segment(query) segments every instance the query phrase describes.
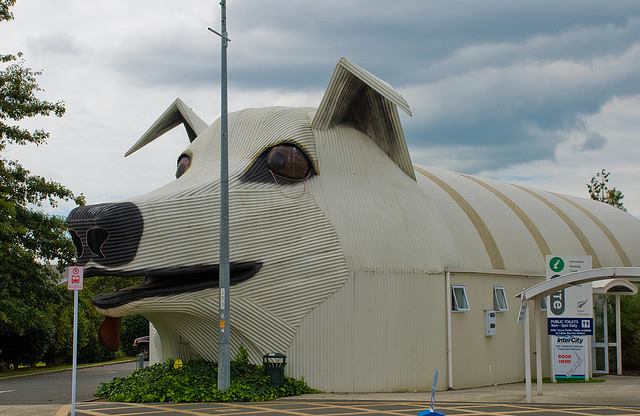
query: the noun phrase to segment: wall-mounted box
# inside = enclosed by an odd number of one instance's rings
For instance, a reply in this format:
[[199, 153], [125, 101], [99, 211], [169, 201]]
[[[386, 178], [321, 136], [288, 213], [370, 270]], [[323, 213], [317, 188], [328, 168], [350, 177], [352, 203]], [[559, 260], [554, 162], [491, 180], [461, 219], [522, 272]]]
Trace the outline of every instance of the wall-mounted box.
[[493, 310], [486, 310], [484, 311], [485, 315], [485, 336], [495, 336], [496, 334], [496, 312]]

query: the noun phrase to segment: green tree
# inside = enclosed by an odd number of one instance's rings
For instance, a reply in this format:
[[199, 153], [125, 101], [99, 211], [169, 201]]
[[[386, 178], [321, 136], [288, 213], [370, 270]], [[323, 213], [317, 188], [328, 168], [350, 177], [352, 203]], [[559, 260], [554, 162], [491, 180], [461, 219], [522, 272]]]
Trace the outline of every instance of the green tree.
[[[46, 214], [43, 208], [44, 203], [55, 208], [60, 201], [74, 200], [77, 204], [84, 204], [83, 196], [76, 197], [71, 190], [58, 183], [33, 174], [22, 166], [18, 161], [5, 159], [4, 154], [8, 146], [34, 144], [43, 144], [49, 137], [48, 133], [40, 129], [31, 130], [20, 126], [21, 121], [35, 117], [62, 116], [65, 110], [64, 102], [51, 102], [38, 98], [37, 94], [42, 91], [37, 82], [37, 77], [42, 73], [33, 70], [26, 65], [21, 53], [0, 55], [0, 362], [16, 363], [37, 361], [43, 358], [52, 347], [55, 339], [56, 325], [53, 315], [58, 305], [69, 295], [54, 285], [60, 278], [59, 271], [74, 258], [74, 249], [66, 234], [64, 219]], [[10, 10], [16, 0], [0, 0], [0, 24], [13, 18]]]
[[121, 349], [127, 356], [134, 356], [142, 352], [142, 348], [133, 346], [133, 342], [136, 338], [149, 335], [149, 323], [147, 319], [140, 315], [123, 316], [121, 328]]
[[625, 211], [627, 211], [623, 204], [623, 200], [624, 196], [622, 192], [614, 187], [610, 188], [608, 185], [610, 173], [604, 169], [601, 170], [592, 177], [590, 182], [587, 186], [588, 191], [592, 200], [600, 201], [616, 207]]

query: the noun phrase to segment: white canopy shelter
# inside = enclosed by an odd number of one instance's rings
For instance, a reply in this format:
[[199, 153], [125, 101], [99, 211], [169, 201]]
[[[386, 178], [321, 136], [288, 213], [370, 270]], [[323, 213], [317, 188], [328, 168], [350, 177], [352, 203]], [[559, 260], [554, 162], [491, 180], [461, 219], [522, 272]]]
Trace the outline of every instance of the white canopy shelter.
[[593, 294], [603, 294], [626, 295], [633, 295], [637, 294], [638, 290], [637, 286], [632, 283], [628, 280], [621, 278], [614, 279], [609, 279], [597, 281], [593, 282]]
[[[519, 293], [514, 297], [521, 298], [526, 307], [524, 313], [525, 370], [525, 385], [527, 402], [532, 402], [531, 383], [529, 324], [529, 310], [534, 309], [539, 300], [559, 290], [575, 285], [591, 282], [599, 282], [593, 285], [595, 293], [605, 293], [610, 290], [614, 292], [632, 295], [637, 293], [637, 287], [625, 279], [640, 280], [640, 267], [606, 267], [570, 273], [532, 286]], [[542, 375], [541, 348], [541, 337], [540, 320], [535, 318], [536, 355], [537, 394], [542, 395]], [[621, 371], [620, 336], [620, 309], [618, 296], [616, 303], [616, 318], [618, 358], [618, 370]]]

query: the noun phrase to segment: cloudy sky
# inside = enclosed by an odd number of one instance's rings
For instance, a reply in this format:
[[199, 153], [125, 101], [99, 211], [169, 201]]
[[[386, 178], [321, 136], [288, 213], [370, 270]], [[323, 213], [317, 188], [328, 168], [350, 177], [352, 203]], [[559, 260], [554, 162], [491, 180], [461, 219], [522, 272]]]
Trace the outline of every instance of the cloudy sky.
[[[587, 196], [585, 184], [599, 168], [611, 171], [610, 184], [623, 190], [628, 211], [640, 217], [640, 165], [640, 20], [640, 1], [528, 1], [320, 0], [228, 0], [230, 95], [230, 110], [274, 105], [317, 106], [339, 56], [344, 56], [397, 87], [412, 106], [413, 117], [402, 116], [406, 135], [414, 162], [579, 196]], [[60, 181], [93, 203], [125, 199], [152, 189], [173, 179], [176, 158], [187, 142], [181, 128], [126, 159], [122, 155], [176, 97], [180, 97], [209, 123], [219, 117], [219, 40], [205, 28], [220, 26], [218, 1], [139, 0], [99, 2], [75, 0], [17, 0], [13, 21], [0, 23], [0, 53], [22, 52], [31, 68], [45, 70], [40, 79], [46, 99], [66, 101], [67, 113], [62, 119], [33, 120], [28, 125], [48, 129], [53, 135], [48, 144], [35, 148], [10, 149], [8, 157], [17, 158], [33, 172]], [[64, 205], [56, 212], [65, 213], [70, 208]]]

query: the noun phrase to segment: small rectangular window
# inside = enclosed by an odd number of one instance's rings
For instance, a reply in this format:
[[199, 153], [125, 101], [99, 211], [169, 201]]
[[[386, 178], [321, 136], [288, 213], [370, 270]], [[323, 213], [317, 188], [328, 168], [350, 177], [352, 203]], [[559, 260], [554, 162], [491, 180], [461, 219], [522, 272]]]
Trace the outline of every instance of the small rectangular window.
[[493, 287], [494, 305], [494, 310], [499, 311], [508, 311], [509, 309], [506, 296], [506, 292], [504, 288], [505, 287], [495, 286]]
[[466, 288], [461, 285], [452, 285], [451, 287], [452, 307], [452, 311], [457, 311], [461, 312], [470, 310], [467, 297]]

